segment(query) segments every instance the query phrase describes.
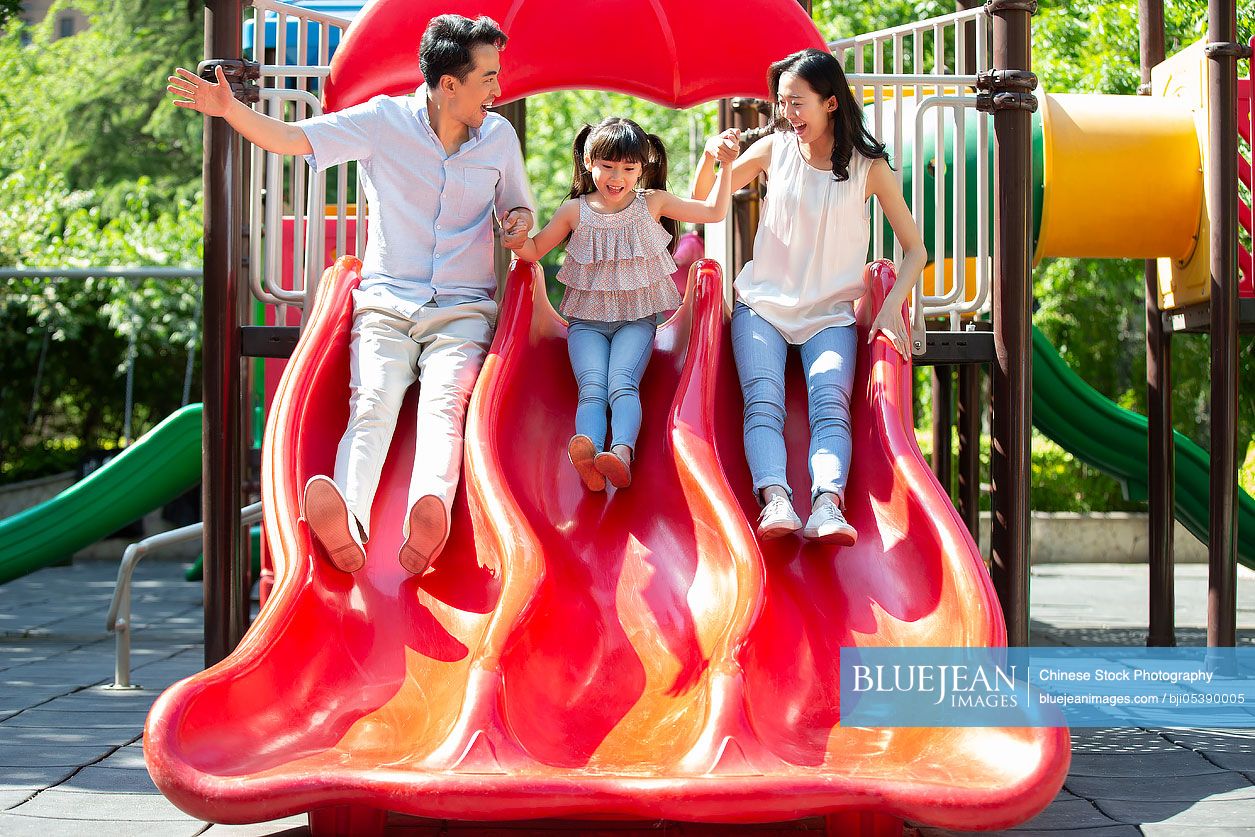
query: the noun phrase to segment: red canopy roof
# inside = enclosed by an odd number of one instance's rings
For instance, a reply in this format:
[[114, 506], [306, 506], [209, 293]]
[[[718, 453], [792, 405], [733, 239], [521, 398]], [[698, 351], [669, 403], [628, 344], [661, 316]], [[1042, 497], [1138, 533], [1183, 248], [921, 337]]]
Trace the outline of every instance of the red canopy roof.
[[825, 48], [824, 40], [803, 8], [792, 0], [594, 0], [377, 0], [368, 4], [350, 26], [333, 59], [324, 101], [328, 110], [339, 110], [381, 94], [404, 95], [423, 83], [416, 54], [427, 21], [439, 14], [488, 15], [499, 23], [510, 39], [502, 58], [502, 102], [557, 89], [600, 89], [630, 94], [679, 109], [726, 96], [766, 96], [766, 69], [771, 62], [805, 47]]

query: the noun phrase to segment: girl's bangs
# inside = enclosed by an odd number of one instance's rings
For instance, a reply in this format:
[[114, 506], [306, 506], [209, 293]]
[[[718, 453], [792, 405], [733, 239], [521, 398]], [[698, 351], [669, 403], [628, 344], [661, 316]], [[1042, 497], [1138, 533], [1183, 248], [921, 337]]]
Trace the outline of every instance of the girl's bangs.
[[632, 161], [644, 165], [648, 159], [648, 150], [646, 144], [636, 137], [630, 126], [619, 124], [595, 132], [586, 148], [586, 153], [590, 159], [614, 162]]

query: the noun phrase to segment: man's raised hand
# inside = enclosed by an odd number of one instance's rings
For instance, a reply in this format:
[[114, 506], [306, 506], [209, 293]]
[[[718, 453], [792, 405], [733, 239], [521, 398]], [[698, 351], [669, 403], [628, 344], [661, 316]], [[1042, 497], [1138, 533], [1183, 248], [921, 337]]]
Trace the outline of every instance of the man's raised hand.
[[215, 73], [217, 80], [216, 84], [201, 78], [194, 73], [181, 67], [176, 69], [176, 75], [169, 76], [167, 90], [176, 97], [173, 103], [176, 106], [195, 110], [209, 116], [221, 117], [225, 116], [234, 98], [232, 91], [221, 66], [215, 66]]

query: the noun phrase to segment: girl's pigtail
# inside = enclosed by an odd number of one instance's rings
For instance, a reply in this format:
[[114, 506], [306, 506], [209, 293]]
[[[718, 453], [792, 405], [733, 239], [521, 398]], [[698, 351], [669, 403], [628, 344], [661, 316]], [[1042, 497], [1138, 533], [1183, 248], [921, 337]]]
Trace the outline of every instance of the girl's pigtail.
[[642, 179], [644, 189], [652, 189], [665, 190], [667, 186], [668, 163], [665, 146], [660, 138], [654, 134], [645, 134], [649, 154], [647, 162], [644, 168]]
[[[666, 190], [668, 169], [667, 153], [663, 141], [656, 134], [645, 134], [646, 141], [649, 153], [647, 161], [643, 167], [642, 179], [642, 185], [644, 189]], [[673, 253], [679, 242], [679, 224], [673, 219], [664, 216], [660, 221], [661, 225], [672, 237], [670, 248]]]
[[595, 188], [593, 183], [591, 174], [584, 165], [585, 148], [587, 140], [593, 130], [593, 126], [586, 124], [577, 134], [573, 144], [573, 177], [568, 199], [573, 199], [592, 192]]

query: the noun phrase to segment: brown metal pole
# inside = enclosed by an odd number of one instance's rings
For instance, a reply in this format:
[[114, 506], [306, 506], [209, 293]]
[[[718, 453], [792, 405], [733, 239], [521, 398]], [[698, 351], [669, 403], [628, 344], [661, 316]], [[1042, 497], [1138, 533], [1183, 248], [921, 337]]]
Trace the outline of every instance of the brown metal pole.
[[[981, 415], [980, 380], [981, 366], [977, 364], [965, 364], [957, 367], [958, 385], [957, 406], [958, 463], [957, 488], [958, 510], [974, 542], [980, 543], [980, 449]], [[985, 37], [986, 31], [977, 29], [977, 20], [965, 23], [965, 53], [962, 57], [964, 74], [977, 73], [977, 37]], [[984, 4], [982, 0], [957, 0], [956, 9], [971, 9]]]
[[958, 369], [958, 510], [974, 541], [979, 543], [980, 450], [981, 414], [980, 381], [981, 366], [977, 364], [964, 364]]
[[953, 367], [949, 365], [935, 365], [933, 369], [932, 382], [932, 411], [933, 469], [938, 481], [949, 497], [952, 490], [952, 454], [953, 392]]
[[1208, 209], [1211, 222], [1211, 451], [1209, 535], [1208, 646], [1233, 646], [1236, 639], [1236, 447], [1238, 378], [1237, 355], [1237, 292], [1236, 61], [1238, 56], [1235, 1], [1210, 0], [1208, 10], [1209, 99], [1209, 172]]
[[[510, 122], [516, 132], [520, 145], [522, 155], [526, 160], [526, 98], [496, 106], [496, 112]], [[498, 287], [504, 289], [512, 258], [511, 252], [503, 247], [497, 245], [494, 249], [494, 266], [498, 281]], [[498, 227], [497, 234], [501, 235]]]
[[[1148, 401], [1148, 461], [1149, 629], [1147, 641], [1148, 646], [1175, 646], [1174, 531], [1175, 455], [1171, 398], [1171, 334], [1164, 328], [1159, 296], [1157, 261], [1145, 261], [1146, 351], [1146, 378]], [[1150, 95], [1151, 68], [1165, 59], [1165, 48], [1163, 0], [1139, 0], [1141, 95]]]
[[[239, 304], [241, 155], [237, 135], [223, 119], [205, 118], [203, 180], [205, 194], [203, 308], [203, 415], [204, 625], [206, 666], [220, 661], [238, 644], [248, 624], [248, 599], [240, 545], [241, 431], [239, 417], [241, 382]], [[238, 58], [241, 54], [242, 13], [240, 0], [210, 0], [206, 3], [205, 44], [207, 58]]]
[[1022, 74], [1031, 69], [1030, 23], [1037, 4], [1031, 0], [992, 0], [986, 5], [992, 16], [994, 69], [992, 107], [994, 111], [996, 270], [992, 301], [996, 358], [992, 368], [992, 435], [991, 470], [993, 517], [991, 534], [992, 576], [1006, 618], [1008, 645], [1027, 646], [1029, 639], [1031, 378], [1030, 311], [1030, 280], [1031, 110], [1036, 107], [1031, 92], [1014, 92], [1032, 86]]
[[[733, 257], [730, 275], [735, 277], [745, 263], [753, 258], [753, 244], [758, 226], [761, 207], [761, 178], [757, 178], [733, 194], [734, 231], [733, 246]], [[743, 132], [762, 126], [766, 121], [759, 111], [759, 100], [747, 98], [735, 98], [720, 101], [721, 128], [728, 127], [737, 128]]]
[[526, 98], [522, 98], [495, 107], [497, 113], [509, 121], [515, 129], [520, 143], [522, 154], [526, 158]]

